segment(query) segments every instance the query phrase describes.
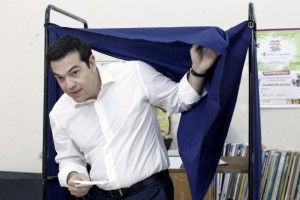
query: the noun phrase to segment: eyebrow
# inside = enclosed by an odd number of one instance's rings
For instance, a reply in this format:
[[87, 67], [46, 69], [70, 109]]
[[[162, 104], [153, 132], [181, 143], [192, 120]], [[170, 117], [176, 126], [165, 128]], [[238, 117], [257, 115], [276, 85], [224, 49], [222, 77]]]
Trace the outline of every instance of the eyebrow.
[[[76, 65], [72, 67], [67, 71], [66, 75], [67, 74], [68, 74], [75, 69], [79, 67]], [[65, 77], [63, 76], [58, 74], [54, 72], [53, 71], [54, 76], [56, 76]]]

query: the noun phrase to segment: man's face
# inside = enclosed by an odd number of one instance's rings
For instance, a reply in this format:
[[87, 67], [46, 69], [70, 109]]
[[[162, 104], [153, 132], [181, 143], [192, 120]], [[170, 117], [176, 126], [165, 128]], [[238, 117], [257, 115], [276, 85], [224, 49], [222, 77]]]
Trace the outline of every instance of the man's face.
[[50, 62], [51, 67], [55, 77], [56, 78], [61, 89], [75, 101], [78, 103], [83, 102], [89, 99], [96, 99], [98, 95], [100, 88], [100, 80], [98, 72], [95, 63], [95, 59], [93, 55], [89, 58], [89, 62], [90, 68], [88, 67], [86, 63], [80, 60], [80, 56], [78, 52], [71, 52], [64, 57], [58, 60]]

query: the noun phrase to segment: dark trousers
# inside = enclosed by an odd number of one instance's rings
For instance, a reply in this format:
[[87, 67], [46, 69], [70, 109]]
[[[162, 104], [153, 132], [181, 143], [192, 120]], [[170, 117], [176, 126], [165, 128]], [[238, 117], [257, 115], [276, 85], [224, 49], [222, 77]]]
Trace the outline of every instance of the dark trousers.
[[173, 200], [174, 198], [174, 189], [172, 181], [170, 177], [167, 177], [163, 179], [149, 184], [132, 193], [128, 194], [127, 196], [119, 197], [113, 197], [96, 186], [93, 186], [90, 190], [89, 194], [85, 196], [85, 200]]

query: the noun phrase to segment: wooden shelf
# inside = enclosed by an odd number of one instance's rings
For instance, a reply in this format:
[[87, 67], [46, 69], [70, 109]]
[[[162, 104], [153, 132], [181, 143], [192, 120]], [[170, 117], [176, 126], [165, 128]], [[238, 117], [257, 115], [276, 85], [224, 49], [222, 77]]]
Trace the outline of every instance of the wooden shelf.
[[[220, 159], [226, 162], [226, 164], [220, 165], [218, 165], [216, 172], [217, 173], [248, 173], [248, 157], [231, 157], [227, 156], [229, 157], [221, 157]], [[170, 172], [179, 173], [185, 173], [185, 170], [183, 166], [179, 169], [169, 169]]]
[[227, 163], [223, 165], [219, 165], [217, 168], [216, 173], [248, 173], [248, 157], [231, 157], [227, 156], [229, 157], [221, 157], [221, 161], [222, 160], [226, 162]]

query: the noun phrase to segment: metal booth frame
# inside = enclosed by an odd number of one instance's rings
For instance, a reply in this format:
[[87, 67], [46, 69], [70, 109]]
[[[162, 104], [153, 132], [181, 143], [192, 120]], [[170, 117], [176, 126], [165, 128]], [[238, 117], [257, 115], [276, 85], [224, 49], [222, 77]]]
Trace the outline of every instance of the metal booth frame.
[[[249, 199], [253, 199], [252, 192], [253, 194], [253, 168], [254, 164], [253, 157], [253, 124], [253, 111], [251, 106], [253, 102], [251, 97], [255, 94], [252, 89], [252, 84], [254, 80], [254, 67], [256, 67], [254, 60], [256, 44], [256, 22], [253, 3], [249, 3], [248, 16], [249, 23], [248, 25], [252, 30], [252, 36], [250, 40], [248, 52], [249, 66], [249, 161], [248, 165], [249, 187]], [[46, 200], [47, 190], [47, 184], [51, 181], [57, 181], [57, 176], [47, 176], [48, 169], [47, 164], [48, 166], [47, 157], [48, 159], [47, 146], [48, 141], [47, 138], [47, 132], [48, 116], [49, 112], [48, 107], [48, 75], [49, 67], [46, 60], [46, 53], [49, 43], [49, 32], [45, 26], [44, 57], [44, 96], [43, 119], [43, 152], [42, 175], [42, 185], [43, 183], [42, 199]], [[45, 24], [50, 23], [50, 17], [51, 11], [55, 11], [65, 16], [75, 20], [83, 24], [83, 28], [88, 28], [88, 24], [86, 20], [79, 17], [57, 7], [53, 5], [48, 5], [45, 12]]]

